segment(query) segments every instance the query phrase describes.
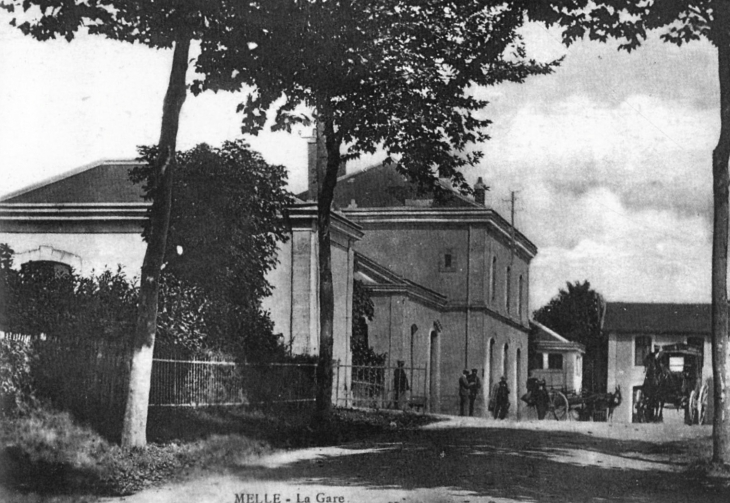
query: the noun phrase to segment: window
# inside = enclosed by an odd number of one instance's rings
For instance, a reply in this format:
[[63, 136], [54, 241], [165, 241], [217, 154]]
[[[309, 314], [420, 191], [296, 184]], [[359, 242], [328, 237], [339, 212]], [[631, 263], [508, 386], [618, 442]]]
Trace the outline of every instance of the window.
[[442, 272], [455, 272], [457, 264], [457, 258], [455, 253], [453, 249], [446, 249], [440, 254], [439, 269]]
[[548, 369], [555, 370], [563, 370], [563, 354], [548, 354]]
[[509, 353], [509, 348], [508, 344], [504, 344], [503, 355], [503, 371], [502, 375], [506, 378], [507, 378], [509, 369], [509, 363], [508, 359]]
[[508, 313], [510, 312], [511, 304], [511, 268], [508, 266], [506, 269], [506, 277], [505, 300], [505, 306]]
[[492, 259], [490, 274], [490, 298], [491, 302], [494, 302], [496, 298], [496, 281], [497, 259], [495, 255]]
[[524, 287], [524, 280], [523, 275], [520, 275], [518, 282], [518, 317], [522, 318], [523, 309]]
[[647, 336], [637, 336], [635, 339], [635, 366], [644, 366], [644, 361], [647, 356], [651, 353], [652, 346], [652, 342], [651, 337]]
[[57, 278], [70, 275], [73, 269], [69, 265], [59, 262], [44, 260], [28, 261], [21, 265], [21, 270], [25, 273], [30, 273], [53, 276]]

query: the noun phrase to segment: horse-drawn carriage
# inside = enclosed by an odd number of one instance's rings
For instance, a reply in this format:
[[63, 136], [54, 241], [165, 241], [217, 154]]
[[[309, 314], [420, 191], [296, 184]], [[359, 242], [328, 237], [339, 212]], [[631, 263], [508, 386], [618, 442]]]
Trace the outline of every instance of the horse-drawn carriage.
[[532, 377], [527, 380], [527, 392], [522, 398], [528, 405], [535, 408], [538, 419], [551, 418], [561, 421], [569, 419], [582, 420], [605, 421], [609, 419], [614, 409], [621, 403], [622, 399], [620, 387], [616, 388], [613, 393], [588, 392], [579, 392], [572, 390], [548, 388], [544, 380]]
[[645, 378], [642, 386], [636, 389], [634, 399], [634, 422], [663, 422], [663, 411], [666, 405], [672, 405], [676, 410], [684, 409], [685, 424], [704, 424], [707, 414], [709, 383], [702, 380], [702, 348], [680, 343], [663, 347], [660, 351], [651, 353], [644, 359], [645, 371]]

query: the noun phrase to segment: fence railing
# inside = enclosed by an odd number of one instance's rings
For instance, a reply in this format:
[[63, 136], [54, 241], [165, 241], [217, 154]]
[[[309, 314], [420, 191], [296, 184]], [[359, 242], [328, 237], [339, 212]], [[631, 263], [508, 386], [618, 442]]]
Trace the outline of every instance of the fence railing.
[[338, 365], [336, 369], [336, 382], [340, 382], [342, 376], [351, 375], [350, 390], [337, 390], [336, 405], [378, 409], [383, 408], [411, 410], [424, 412], [428, 406], [427, 368], [423, 367], [398, 367], [376, 366]]
[[[156, 348], [152, 370], [150, 396], [150, 407], [180, 407], [237, 405], [265, 408], [283, 405], [289, 408], [306, 408], [314, 404], [316, 395], [316, 365], [308, 363], [237, 363], [215, 355], [184, 357], [184, 351], [162, 347]], [[78, 338], [61, 339], [48, 337], [1, 333], [0, 338], [23, 345], [32, 357], [31, 371], [37, 395], [52, 402], [59, 409], [70, 411], [79, 419], [90, 423], [100, 431], [113, 437], [119, 435], [126, 402], [131, 349], [128, 343], [98, 339]]]
[[261, 364], [211, 360], [186, 360], [155, 358], [153, 362], [150, 396], [150, 406], [161, 406], [176, 407], [214, 405], [218, 406], [235, 405], [270, 406], [278, 404], [305, 404], [314, 402], [316, 395], [316, 365], [305, 363], [271, 363]]

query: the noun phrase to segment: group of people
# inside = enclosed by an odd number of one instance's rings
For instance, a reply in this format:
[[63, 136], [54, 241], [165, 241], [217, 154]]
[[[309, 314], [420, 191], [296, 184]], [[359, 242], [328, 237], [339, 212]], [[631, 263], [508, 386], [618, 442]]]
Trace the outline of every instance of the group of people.
[[[482, 386], [478, 373], [478, 369], [474, 368], [470, 371], [465, 369], [459, 379], [460, 416], [465, 416], [468, 408], [468, 415], [473, 417], [475, 403]], [[504, 419], [507, 415], [510, 406], [509, 399], [509, 390], [506, 379], [503, 375], [499, 382], [492, 391], [488, 405], [488, 409], [495, 419]], [[404, 366], [405, 361], [399, 360], [393, 375], [393, 408], [403, 409], [407, 393], [410, 389]]]
[[[465, 416], [467, 405], [468, 402], [468, 412], [469, 416], [474, 416], [474, 405], [479, 392], [481, 388], [481, 382], [479, 378], [477, 369], [472, 369], [470, 373], [466, 368], [459, 379], [460, 415]], [[495, 419], [504, 419], [507, 415], [509, 407], [509, 389], [507, 385], [506, 378], [502, 376], [498, 384], [492, 392], [489, 403], [488, 408]]]

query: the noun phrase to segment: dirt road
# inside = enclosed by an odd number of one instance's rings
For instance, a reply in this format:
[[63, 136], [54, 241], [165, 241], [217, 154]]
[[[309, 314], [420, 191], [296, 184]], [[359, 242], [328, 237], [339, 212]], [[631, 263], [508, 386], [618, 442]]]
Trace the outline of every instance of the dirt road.
[[130, 497], [103, 500], [108, 502], [143, 503], [151, 502], [278, 503], [440, 502], [587, 501], [675, 502], [730, 501], [730, 489], [718, 482], [711, 482], [688, 473], [687, 465], [709, 446], [710, 427], [647, 425], [622, 425], [601, 423], [503, 422], [470, 418], [454, 418], [416, 431], [400, 432], [367, 442], [337, 447], [317, 448], [278, 453], [259, 460], [230, 467], [225, 473], [194, 473], [181, 482], [147, 490]]

